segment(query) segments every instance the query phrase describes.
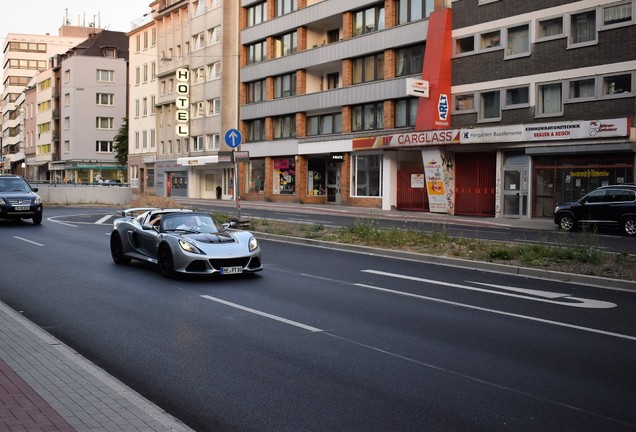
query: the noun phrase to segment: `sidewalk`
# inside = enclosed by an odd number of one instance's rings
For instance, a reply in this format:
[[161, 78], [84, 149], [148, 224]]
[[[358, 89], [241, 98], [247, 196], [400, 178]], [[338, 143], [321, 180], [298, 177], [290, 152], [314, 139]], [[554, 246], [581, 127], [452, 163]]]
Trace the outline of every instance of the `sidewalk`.
[[113, 378], [0, 301], [0, 432], [84, 432], [88, 431], [111, 432], [191, 432], [192, 430], [132, 390]]

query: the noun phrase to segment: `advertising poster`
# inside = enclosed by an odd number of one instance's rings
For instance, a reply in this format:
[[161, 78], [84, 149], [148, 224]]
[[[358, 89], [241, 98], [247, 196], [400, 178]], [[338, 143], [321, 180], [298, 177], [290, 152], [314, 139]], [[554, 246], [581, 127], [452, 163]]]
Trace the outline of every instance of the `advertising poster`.
[[424, 165], [426, 183], [426, 187], [428, 195], [430, 213], [448, 213], [448, 206], [446, 198], [446, 194], [441, 154], [439, 149], [423, 149], [422, 154]]

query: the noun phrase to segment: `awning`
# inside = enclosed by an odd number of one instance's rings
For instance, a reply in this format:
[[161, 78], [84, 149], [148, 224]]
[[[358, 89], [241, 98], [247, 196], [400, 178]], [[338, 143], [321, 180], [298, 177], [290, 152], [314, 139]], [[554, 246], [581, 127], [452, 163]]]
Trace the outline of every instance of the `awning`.
[[177, 165], [186, 166], [195, 166], [211, 164], [218, 164], [218, 155], [213, 156], [190, 157], [177, 158]]

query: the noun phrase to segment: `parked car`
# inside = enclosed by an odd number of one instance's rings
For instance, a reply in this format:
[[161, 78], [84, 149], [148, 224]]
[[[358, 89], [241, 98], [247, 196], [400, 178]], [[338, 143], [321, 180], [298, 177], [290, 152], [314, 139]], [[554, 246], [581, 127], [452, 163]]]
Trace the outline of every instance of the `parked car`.
[[32, 219], [33, 224], [37, 225], [41, 224], [43, 215], [43, 206], [41, 197], [37, 194], [38, 188], [33, 188], [22, 176], [15, 175], [0, 174], [0, 219]]
[[182, 274], [211, 275], [216, 274], [225, 275], [257, 272], [262, 270], [260, 248], [256, 239], [249, 231], [234, 229], [234, 223], [222, 224], [209, 214], [185, 209], [132, 208], [122, 211], [122, 217], [114, 220], [110, 240], [110, 248], [113, 261], [117, 264], [126, 265], [133, 259], [157, 264], [161, 273], [167, 277]]
[[578, 200], [573, 202], [557, 205], [554, 214], [554, 222], [564, 231], [571, 231], [581, 226], [594, 225], [621, 228], [624, 233], [629, 236], [636, 236], [636, 185], [621, 184], [600, 187], [588, 193]]

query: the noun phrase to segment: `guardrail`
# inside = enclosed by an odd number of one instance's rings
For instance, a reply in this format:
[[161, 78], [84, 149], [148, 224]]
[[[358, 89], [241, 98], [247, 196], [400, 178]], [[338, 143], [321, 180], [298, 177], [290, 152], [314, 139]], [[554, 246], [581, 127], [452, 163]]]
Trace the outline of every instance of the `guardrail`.
[[133, 189], [126, 184], [83, 183], [62, 183], [30, 181], [29, 183], [34, 187], [38, 188], [38, 193], [42, 199], [45, 205], [84, 205], [88, 204], [97, 205], [125, 206], [133, 200]]

